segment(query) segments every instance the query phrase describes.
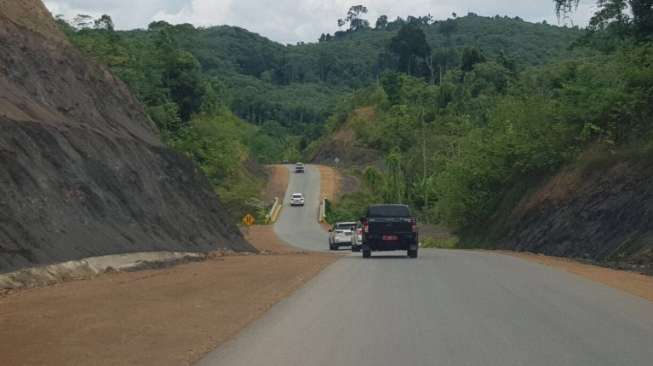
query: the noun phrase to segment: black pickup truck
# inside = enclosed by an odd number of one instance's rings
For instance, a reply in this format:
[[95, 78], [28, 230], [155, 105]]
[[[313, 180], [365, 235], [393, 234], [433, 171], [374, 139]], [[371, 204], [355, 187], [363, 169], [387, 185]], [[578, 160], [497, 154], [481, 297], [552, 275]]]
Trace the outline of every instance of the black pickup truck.
[[373, 205], [368, 207], [367, 212], [365, 217], [361, 218], [362, 229], [362, 238], [361, 249], [364, 258], [370, 258], [372, 251], [393, 251], [406, 250], [410, 258], [417, 258], [418, 254], [418, 240], [417, 223], [415, 218], [411, 216], [409, 207], [405, 205]]

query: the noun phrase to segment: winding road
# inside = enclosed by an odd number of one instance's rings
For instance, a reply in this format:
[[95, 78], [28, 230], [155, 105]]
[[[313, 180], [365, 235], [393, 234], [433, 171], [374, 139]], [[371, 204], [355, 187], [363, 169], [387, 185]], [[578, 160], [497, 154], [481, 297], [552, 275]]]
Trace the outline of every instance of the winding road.
[[[364, 260], [357, 254], [339, 260], [293, 295], [277, 305], [233, 340], [207, 356], [199, 365], [250, 366], [265, 365], [284, 366], [341, 365], [398, 366], [405, 365], [572, 366], [652, 365], [653, 360], [653, 303], [568, 273], [513, 257], [489, 253], [461, 251], [423, 250], [418, 261], [406, 259], [404, 253], [376, 254], [371, 260]], [[320, 179], [318, 169], [308, 165], [306, 175], [291, 174], [288, 191], [305, 193], [307, 201], [305, 208], [285, 208], [274, 229], [280, 238], [295, 246], [312, 250], [326, 250], [327, 235], [316, 222]]]

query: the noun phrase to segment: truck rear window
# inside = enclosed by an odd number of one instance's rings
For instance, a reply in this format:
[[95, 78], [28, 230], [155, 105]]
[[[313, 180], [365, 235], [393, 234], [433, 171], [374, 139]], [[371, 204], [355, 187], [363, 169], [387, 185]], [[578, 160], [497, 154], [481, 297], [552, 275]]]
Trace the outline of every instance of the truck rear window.
[[381, 218], [386, 217], [410, 217], [410, 211], [407, 206], [399, 205], [382, 205], [380, 206], [372, 206], [368, 208], [367, 217], [377, 217]]

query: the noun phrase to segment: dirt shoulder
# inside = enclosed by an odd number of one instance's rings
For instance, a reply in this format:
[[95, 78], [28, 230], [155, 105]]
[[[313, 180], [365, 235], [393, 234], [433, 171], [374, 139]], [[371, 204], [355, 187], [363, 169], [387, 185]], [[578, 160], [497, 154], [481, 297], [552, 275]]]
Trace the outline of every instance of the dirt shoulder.
[[[289, 246], [277, 238], [271, 226], [256, 226], [245, 230], [245, 237], [262, 253], [257, 255], [213, 254], [207, 260], [163, 269], [103, 274], [92, 279], [67, 282], [48, 287], [21, 291], [0, 295], [0, 352], [2, 364], [13, 365], [190, 365], [234, 336], [241, 330], [260, 317], [275, 304], [295, 291], [340, 257], [336, 255], [303, 252]], [[276, 189], [283, 185], [283, 171], [273, 167]]]
[[91, 280], [72, 282], [45, 288], [23, 291], [0, 298], [0, 353], [5, 365], [179, 365], [190, 364], [231, 337], [260, 316], [272, 306], [308, 281], [337, 258], [331, 255], [313, 254], [257, 255], [214, 258], [204, 262], [188, 264], [168, 269], [106, 275]]
[[277, 236], [274, 232], [272, 225], [256, 225], [242, 230], [243, 233], [246, 239], [253, 245], [263, 254], [294, 254], [307, 253], [291, 246], [277, 237]]
[[340, 191], [340, 188], [342, 180], [342, 176], [336, 169], [326, 166], [319, 165], [318, 168], [320, 172], [321, 188], [321, 197], [328, 199], [332, 201], [336, 200]]
[[527, 253], [521, 253], [506, 251], [499, 251], [499, 253], [513, 256], [552, 267], [569, 272], [574, 274], [625, 292], [635, 295], [653, 302], [653, 277], [643, 275], [635, 273], [611, 269], [577, 262], [570, 259], [552, 257]]
[[[342, 185], [343, 178], [339, 171], [331, 167], [321, 165], [317, 165], [320, 172], [320, 177], [321, 191], [320, 196], [327, 199], [331, 201], [335, 201], [340, 193]], [[322, 228], [326, 231], [330, 230], [332, 226], [327, 223], [321, 223]]]

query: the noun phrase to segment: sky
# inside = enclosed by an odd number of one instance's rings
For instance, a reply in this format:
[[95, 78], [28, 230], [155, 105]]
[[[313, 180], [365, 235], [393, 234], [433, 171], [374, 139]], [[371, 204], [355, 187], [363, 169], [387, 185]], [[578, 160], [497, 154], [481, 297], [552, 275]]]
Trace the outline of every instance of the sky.
[[373, 24], [378, 16], [382, 14], [388, 15], [391, 20], [400, 15], [403, 19], [409, 15], [420, 16], [430, 14], [437, 20], [449, 18], [453, 12], [462, 15], [472, 12], [486, 16], [503, 15], [518, 16], [528, 21], [539, 22], [545, 20], [551, 24], [563, 24], [572, 22], [576, 25], [585, 26], [595, 9], [595, 0], [582, 0], [579, 8], [570, 19], [559, 21], [555, 13], [553, 0], [530, 0], [526, 1], [504, 0], [295, 0], [44, 0], [45, 4], [54, 15], [63, 14], [68, 20], [79, 14], [87, 14], [97, 16], [104, 14], [110, 15], [118, 29], [146, 28], [149, 23], [156, 20], [163, 20], [173, 23], [191, 23], [197, 26], [230, 25], [241, 27], [282, 43], [315, 42], [322, 33], [332, 33], [338, 30], [337, 19], [343, 17], [351, 5], [364, 4], [369, 10], [368, 19]]

